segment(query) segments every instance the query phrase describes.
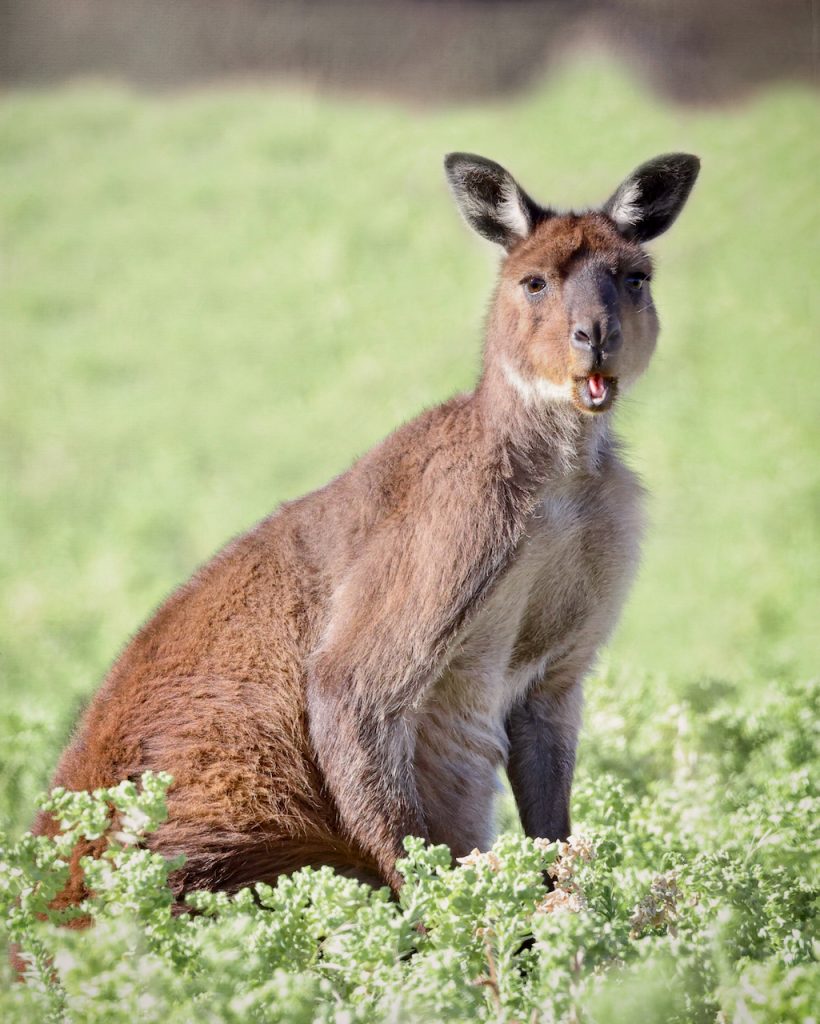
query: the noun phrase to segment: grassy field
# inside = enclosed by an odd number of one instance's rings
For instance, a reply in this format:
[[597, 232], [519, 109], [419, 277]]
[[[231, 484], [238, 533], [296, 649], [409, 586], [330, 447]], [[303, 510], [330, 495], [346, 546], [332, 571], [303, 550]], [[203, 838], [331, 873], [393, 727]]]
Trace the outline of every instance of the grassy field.
[[[0, 810], [16, 829], [29, 819], [34, 791], [44, 784], [81, 699], [91, 693], [122, 644], [163, 596], [228, 539], [287, 499], [320, 485], [401, 421], [473, 382], [495, 256], [464, 229], [445, 190], [440, 158], [452, 148], [482, 152], [506, 164], [538, 198], [563, 206], [597, 203], [642, 159], [673, 148], [700, 154], [702, 177], [680, 223], [653, 246], [657, 262], [655, 294], [664, 329], [652, 369], [617, 415], [632, 457], [651, 494], [651, 524], [641, 573], [616, 637], [590, 690], [597, 742], [606, 743], [610, 716], [612, 749], [581, 760], [581, 774], [605, 763], [622, 772], [652, 772], [653, 760], [630, 766], [622, 755], [630, 737], [665, 717], [674, 702], [708, 690], [745, 715], [817, 673], [820, 612], [820, 426], [815, 385], [818, 323], [820, 108], [814, 95], [798, 87], [777, 89], [732, 110], [679, 110], [661, 106], [615, 67], [570, 67], [530, 96], [509, 103], [436, 112], [251, 89], [149, 98], [91, 85], [57, 93], [7, 94], [0, 103], [1, 345], [0, 669], [2, 680]], [[625, 693], [635, 717], [613, 717]]]

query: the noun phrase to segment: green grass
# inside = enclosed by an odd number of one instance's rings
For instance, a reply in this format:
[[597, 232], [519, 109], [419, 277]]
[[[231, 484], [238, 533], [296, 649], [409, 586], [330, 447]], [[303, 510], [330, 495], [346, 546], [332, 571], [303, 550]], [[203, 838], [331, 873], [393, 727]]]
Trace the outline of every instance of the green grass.
[[820, 113], [811, 93], [785, 88], [734, 111], [683, 112], [659, 106], [616, 71], [575, 69], [514, 104], [424, 114], [284, 92], [242, 91], [144, 99], [103, 87], [6, 97], [1, 110], [0, 211], [3, 227], [2, 509], [0, 646], [5, 693], [14, 704], [64, 709], [92, 690], [119, 647], [159, 600], [225, 541], [282, 501], [325, 482], [397, 423], [473, 381], [495, 256], [463, 229], [446, 192], [440, 167], [442, 152], [460, 147], [490, 154], [507, 163], [537, 195], [562, 205], [591, 203], [603, 197], [636, 162], [666, 148], [690, 149], [703, 157], [702, 177], [681, 222], [654, 247], [659, 266], [655, 295], [665, 328], [653, 368], [618, 416], [636, 464], [653, 496], [644, 565], [611, 654], [621, 664], [670, 676], [774, 677], [816, 671], [818, 606], [818, 421], [815, 391], [818, 214], [816, 196]]
[[[799, 714], [802, 681], [817, 673], [820, 572], [820, 430], [816, 394], [820, 106], [808, 89], [782, 87], [734, 109], [684, 111], [662, 106], [612, 66], [584, 62], [515, 102], [434, 113], [257, 88], [149, 98], [100, 86], [4, 96], [0, 104], [0, 313], [3, 364], [0, 368], [0, 676], [0, 812], [17, 829], [31, 817], [35, 789], [45, 783], [80, 701], [92, 692], [122, 644], [164, 595], [228, 539], [286, 500], [323, 483], [398, 423], [474, 381], [495, 256], [463, 227], [445, 190], [440, 158], [449, 149], [477, 150], [504, 162], [538, 198], [563, 206], [597, 203], [637, 162], [667, 149], [693, 150], [704, 160], [701, 178], [680, 223], [655, 244], [657, 303], [664, 327], [654, 366], [617, 415], [634, 463], [651, 492], [651, 521], [641, 573], [602, 669], [590, 685], [589, 724], [581, 753], [577, 809], [594, 829], [609, 819], [595, 779], [621, 780], [636, 800], [662, 793], [672, 843], [689, 857], [696, 844], [685, 832], [703, 797], [685, 773], [701, 761], [712, 814], [733, 781], [746, 793], [708, 849], [733, 841], [737, 861], [767, 872], [754, 851], [789, 798], [798, 836], [800, 791], [767, 767], [771, 758], [797, 773], [816, 756], [810, 720]], [[680, 764], [673, 729], [680, 702], [705, 732]], [[764, 729], [780, 694], [790, 710], [777, 737]], [[799, 844], [790, 852], [793, 881], [801, 875]], [[711, 757], [723, 758], [721, 772], [708, 776]], [[589, 811], [591, 791], [605, 810]]]

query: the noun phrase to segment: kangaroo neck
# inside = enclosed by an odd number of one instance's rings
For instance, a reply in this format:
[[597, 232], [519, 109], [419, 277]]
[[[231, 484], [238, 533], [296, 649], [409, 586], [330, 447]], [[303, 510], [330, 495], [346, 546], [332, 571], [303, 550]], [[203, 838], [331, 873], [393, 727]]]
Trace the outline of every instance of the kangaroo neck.
[[521, 388], [502, 362], [494, 360], [486, 365], [473, 397], [485, 440], [489, 447], [528, 490], [539, 490], [544, 486], [580, 474], [594, 474], [599, 470], [603, 458], [614, 446], [608, 413], [593, 415], [582, 413], [567, 399], [553, 399]]

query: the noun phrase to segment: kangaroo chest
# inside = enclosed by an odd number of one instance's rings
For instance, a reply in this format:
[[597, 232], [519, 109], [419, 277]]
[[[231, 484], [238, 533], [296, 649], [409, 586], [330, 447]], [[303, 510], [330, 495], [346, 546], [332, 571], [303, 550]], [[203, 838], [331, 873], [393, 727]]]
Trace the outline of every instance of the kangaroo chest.
[[478, 716], [502, 722], [511, 706], [525, 695], [532, 686], [568, 685], [567, 674], [583, 674], [615, 623], [636, 560], [638, 537], [637, 516], [638, 486], [629, 472], [620, 467], [600, 476], [580, 475], [547, 488], [509, 565], [457, 639], [437, 687], [437, 700], [458, 705], [463, 713], [471, 709]]
[[[465, 852], [474, 847], [487, 848], [493, 837], [492, 807], [498, 784], [497, 767], [506, 761], [509, 751], [506, 721], [511, 708], [536, 687], [556, 693], [575, 690], [616, 621], [636, 561], [639, 532], [639, 485], [633, 475], [614, 459], [600, 475], [579, 475], [546, 489], [507, 568], [474, 611], [449, 650], [440, 671], [418, 710], [415, 757], [419, 790], [433, 839]], [[571, 732], [576, 727], [580, 704], [574, 693], [561, 714]]]

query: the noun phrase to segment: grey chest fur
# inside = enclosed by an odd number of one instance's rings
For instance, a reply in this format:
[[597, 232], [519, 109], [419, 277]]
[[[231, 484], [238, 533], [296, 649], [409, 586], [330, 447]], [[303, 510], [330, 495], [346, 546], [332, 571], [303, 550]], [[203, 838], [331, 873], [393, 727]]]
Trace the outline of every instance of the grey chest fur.
[[457, 691], [469, 690], [469, 704], [481, 706], [482, 713], [501, 718], [534, 685], [567, 685], [567, 674], [583, 674], [614, 626], [636, 563], [640, 528], [640, 488], [632, 474], [615, 459], [603, 472], [573, 474], [547, 487], [512, 561], [454, 644], [440, 686]]
[[505, 723], [512, 708], [535, 688], [565, 697], [557, 704], [553, 730], [574, 738], [580, 721], [580, 682], [615, 623], [636, 561], [639, 532], [640, 487], [634, 477], [614, 459], [603, 473], [571, 476], [547, 489], [510, 564], [462, 630], [418, 712], [415, 757], [420, 794], [433, 840], [447, 843], [459, 856], [475, 846], [484, 849], [491, 843], [493, 828], [492, 806], [498, 783], [497, 768], [509, 757], [509, 739]]

